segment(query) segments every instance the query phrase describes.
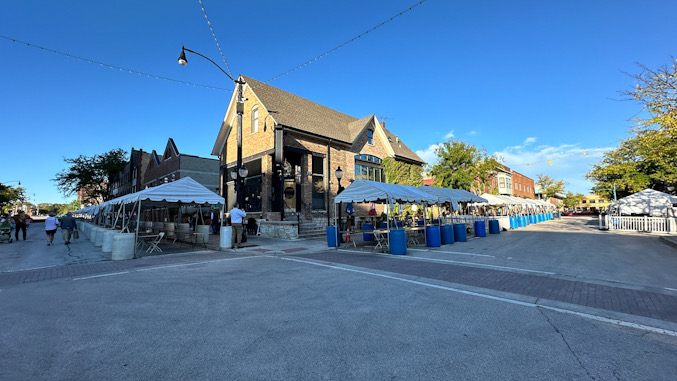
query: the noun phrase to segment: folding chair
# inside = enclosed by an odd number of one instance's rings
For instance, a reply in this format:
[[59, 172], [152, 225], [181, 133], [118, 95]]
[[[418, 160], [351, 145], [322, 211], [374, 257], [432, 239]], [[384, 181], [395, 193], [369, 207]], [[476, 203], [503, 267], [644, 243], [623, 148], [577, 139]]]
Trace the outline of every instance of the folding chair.
[[146, 251], [147, 253], [151, 253], [155, 251], [162, 252], [158, 245], [160, 241], [161, 241], [165, 234], [164, 232], [160, 232], [157, 237], [149, 243], [149, 247]]

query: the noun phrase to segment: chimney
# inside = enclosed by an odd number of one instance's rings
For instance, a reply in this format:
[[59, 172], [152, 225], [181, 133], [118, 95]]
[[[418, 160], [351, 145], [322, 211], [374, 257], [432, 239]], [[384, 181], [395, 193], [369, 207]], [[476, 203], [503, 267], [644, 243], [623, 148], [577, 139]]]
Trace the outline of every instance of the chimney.
[[396, 141], [399, 145], [399, 136], [396, 136]]

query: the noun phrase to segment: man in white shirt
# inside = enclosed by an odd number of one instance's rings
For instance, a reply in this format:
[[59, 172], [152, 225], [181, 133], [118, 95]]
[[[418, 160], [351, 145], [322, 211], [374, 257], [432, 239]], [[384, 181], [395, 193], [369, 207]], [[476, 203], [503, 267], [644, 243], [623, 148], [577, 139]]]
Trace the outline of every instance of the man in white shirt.
[[50, 213], [48, 218], [44, 221], [47, 241], [47, 245], [50, 246], [53, 244], [54, 237], [57, 230], [57, 227], [58, 221], [55, 217], [55, 213]]
[[240, 248], [242, 238], [243, 230], [243, 218], [246, 218], [246, 214], [243, 210], [239, 209], [239, 205], [240, 204], [236, 203], [233, 208], [230, 212], [231, 223], [232, 227], [232, 245], [236, 248]]

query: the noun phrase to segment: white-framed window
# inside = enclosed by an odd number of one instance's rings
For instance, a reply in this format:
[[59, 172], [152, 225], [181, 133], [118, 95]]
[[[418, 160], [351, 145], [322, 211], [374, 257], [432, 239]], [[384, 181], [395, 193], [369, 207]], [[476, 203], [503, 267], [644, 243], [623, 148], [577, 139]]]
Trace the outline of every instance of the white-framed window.
[[368, 129], [367, 132], [367, 136], [368, 144], [374, 145], [373, 144], [373, 137], [374, 131], [370, 129]]
[[258, 132], [258, 124], [259, 112], [258, 105], [252, 108], [251, 117], [251, 132], [252, 134]]

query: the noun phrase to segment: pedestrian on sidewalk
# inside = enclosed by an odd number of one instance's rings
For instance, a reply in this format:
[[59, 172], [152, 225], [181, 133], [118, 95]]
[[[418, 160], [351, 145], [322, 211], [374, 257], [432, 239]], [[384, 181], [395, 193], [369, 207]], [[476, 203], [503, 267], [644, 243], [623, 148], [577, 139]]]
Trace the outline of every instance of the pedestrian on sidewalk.
[[15, 240], [19, 242], [19, 232], [21, 229], [23, 238], [24, 242], [26, 239], [26, 232], [27, 226], [26, 222], [28, 218], [24, 211], [21, 210], [17, 212], [17, 214], [13, 217], [14, 219], [16, 228], [15, 233]]
[[50, 213], [48, 218], [45, 219], [45, 229], [47, 241], [47, 245], [50, 246], [54, 243], [53, 242], [57, 228], [58, 221], [55, 216], [55, 213]]
[[240, 209], [239, 208], [239, 203], [235, 203], [234, 208], [230, 212], [231, 221], [232, 229], [232, 242], [233, 248], [240, 248], [242, 240], [243, 228], [243, 218], [246, 218], [246, 212]]
[[72, 212], [67, 212], [67, 214], [62, 217], [61, 224], [62, 231], [66, 245], [70, 244], [71, 234], [72, 236], [73, 231], [77, 228], [75, 220], [72, 216]]

